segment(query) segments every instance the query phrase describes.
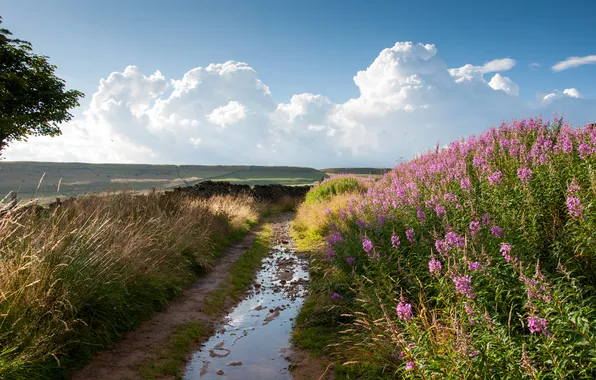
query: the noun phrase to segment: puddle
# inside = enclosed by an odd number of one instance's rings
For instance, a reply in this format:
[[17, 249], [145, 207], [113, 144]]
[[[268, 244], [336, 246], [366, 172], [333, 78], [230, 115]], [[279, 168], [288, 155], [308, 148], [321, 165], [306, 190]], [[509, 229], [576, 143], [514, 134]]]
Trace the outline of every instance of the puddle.
[[226, 318], [226, 322], [217, 328], [217, 333], [201, 346], [200, 351], [195, 352], [191, 361], [186, 367], [185, 380], [205, 379], [261, 379], [265, 380], [292, 379], [288, 367], [290, 363], [284, 358], [290, 346], [290, 334], [292, 330], [293, 322], [303, 302], [308, 276], [306, 260], [296, 255], [289, 245], [278, 245], [272, 249], [272, 254], [263, 261], [251, 291]]

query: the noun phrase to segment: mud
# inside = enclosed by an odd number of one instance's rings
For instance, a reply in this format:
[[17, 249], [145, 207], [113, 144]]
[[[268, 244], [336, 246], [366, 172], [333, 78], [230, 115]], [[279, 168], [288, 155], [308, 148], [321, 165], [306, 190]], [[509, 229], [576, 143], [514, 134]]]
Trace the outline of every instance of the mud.
[[247, 295], [226, 317], [221, 325], [217, 328], [218, 332], [202, 345], [199, 351], [195, 352], [191, 361], [187, 366], [184, 380], [203, 379], [291, 379], [289, 356], [290, 351], [290, 337], [293, 321], [302, 305], [308, 280], [307, 263], [305, 259], [296, 255], [290, 243], [286, 223], [274, 231], [279, 243], [273, 248], [270, 256], [263, 260], [262, 266], [256, 277], [255, 283]]

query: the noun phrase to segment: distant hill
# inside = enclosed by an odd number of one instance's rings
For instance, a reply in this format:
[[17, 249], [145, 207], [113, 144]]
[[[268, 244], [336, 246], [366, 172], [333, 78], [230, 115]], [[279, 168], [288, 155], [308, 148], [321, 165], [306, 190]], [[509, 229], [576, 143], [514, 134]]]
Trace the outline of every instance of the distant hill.
[[330, 168], [320, 169], [321, 172], [328, 174], [345, 174], [366, 175], [382, 175], [391, 170], [391, 168], [373, 168], [369, 167], [367, 168]]
[[17, 191], [19, 199], [29, 199], [35, 197], [58, 197], [118, 190], [130, 190], [139, 191], [153, 189], [168, 189], [178, 186], [187, 186], [207, 179], [249, 184], [249, 185], [278, 183], [288, 185], [310, 184], [327, 176], [317, 169], [303, 167], [265, 166], [244, 166], [164, 165], [68, 163], [0, 161], [0, 200], [11, 191]]

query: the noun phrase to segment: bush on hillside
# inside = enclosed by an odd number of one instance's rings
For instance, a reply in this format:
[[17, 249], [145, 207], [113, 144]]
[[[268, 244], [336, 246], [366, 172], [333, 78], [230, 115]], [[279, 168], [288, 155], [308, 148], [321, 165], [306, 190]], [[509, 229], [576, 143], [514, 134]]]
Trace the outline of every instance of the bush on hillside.
[[315, 186], [307, 193], [305, 201], [307, 204], [327, 201], [334, 196], [347, 193], [351, 193], [364, 192], [367, 188], [367, 183], [372, 182], [353, 175], [338, 175], [327, 178]]
[[386, 376], [426, 378], [593, 378], [596, 374], [596, 234], [596, 124], [575, 129], [558, 118], [551, 123], [532, 118], [490, 129], [478, 136], [454, 142], [442, 150], [425, 154], [398, 166], [370, 189], [362, 201], [327, 215], [328, 232], [325, 257], [331, 271], [340, 271], [349, 276], [347, 291], [334, 301], [350, 309], [354, 317], [341, 346], [347, 359], [380, 368]]

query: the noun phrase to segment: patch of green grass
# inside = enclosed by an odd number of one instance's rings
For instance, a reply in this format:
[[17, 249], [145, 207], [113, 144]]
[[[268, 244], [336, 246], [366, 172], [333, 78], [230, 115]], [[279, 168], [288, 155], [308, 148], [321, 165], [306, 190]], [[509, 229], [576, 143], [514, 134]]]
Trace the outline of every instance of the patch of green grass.
[[225, 304], [226, 300], [230, 298], [233, 299], [238, 297], [244, 293], [253, 280], [255, 270], [260, 266], [261, 260], [269, 254], [273, 238], [273, 232], [270, 224], [265, 224], [258, 233], [252, 245], [247, 251], [232, 267], [225, 283], [209, 295], [205, 302], [204, 311], [211, 315], [217, 314]]
[[176, 331], [170, 338], [165, 348], [159, 352], [158, 356], [146, 363], [139, 369], [139, 373], [142, 378], [148, 380], [156, 379], [162, 376], [174, 376], [180, 379], [180, 370], [181, 364], [185, 362], [188, 353], [196, 344], [201, 339], [208, 336], [210, 332], [198, 323], [188, 323], [179, 327]]

